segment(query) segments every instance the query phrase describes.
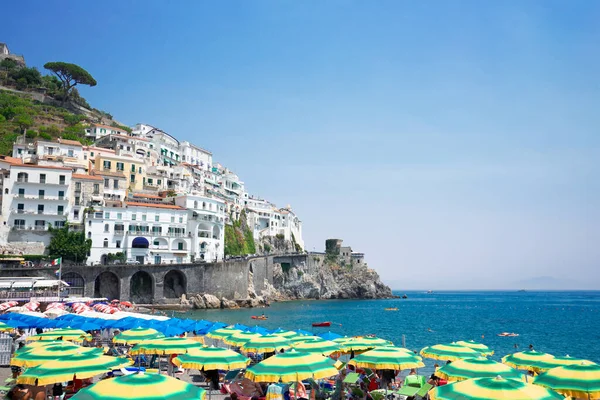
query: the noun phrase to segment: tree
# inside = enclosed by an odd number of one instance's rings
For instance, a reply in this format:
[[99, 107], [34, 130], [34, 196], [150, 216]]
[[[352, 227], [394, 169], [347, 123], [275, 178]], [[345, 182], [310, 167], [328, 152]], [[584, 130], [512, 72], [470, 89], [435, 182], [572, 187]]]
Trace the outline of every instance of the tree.
[[93, 87], [97, 84], [96, 80], [84, 69], [76, 64], [61, 62], [48, 62], [43, 67], [53, 72], [60, 80], [62, 84], [63, 100], [68, 100], [70, 97], [73, 89], [76, 85], [81, 84], [88, 85]]
[[15, 123], [19, 126], [20, 132], [22, 133], [24, 129], [31, 127], [33, 124], [33, 119], [30, 115], [23, 113], [21, 113], [14, 116], [13, 121]]
[[63, 259], [78, 262], [84, 262], [87, 258], [88, 253], [91, 249], [92, 241], [91, 239], [85, 239], [85, 232], [70, 231], [68, 225], [63, 226], [65, 227], [55, 228], [50, 226], [49, 230], [52, 235], [50, 242], [47, 249], [49, 255], [55, 257], [62, 257]]
[[29, 87], [39, 87], [42, 83], [42, 77], [39, 71], [34, 67], [30, 68], [24, 67], [13, 71], [10, 73], [12, 78], [17, 82], [17, 88], [22, 89]]

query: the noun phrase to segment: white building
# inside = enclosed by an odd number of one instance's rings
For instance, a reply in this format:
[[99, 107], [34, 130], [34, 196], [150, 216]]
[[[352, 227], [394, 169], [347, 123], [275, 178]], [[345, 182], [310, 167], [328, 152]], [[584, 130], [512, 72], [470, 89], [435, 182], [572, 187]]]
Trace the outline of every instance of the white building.
[[92, 239], [92, 248], [88, 260], [88, 264], [108, 264], [108, 254], [125, 252], [127, 260], [135, 260], [142, 264], [158, 264], [187, 263], [191, 261], [190, 254], [192, 240], [187, 230], [188, 218], [188, 210], [176, 205], [167, 204], [126, 201], [123, 207], [105, 207], [96, 211], [88, 217], [89, 221], [86, 225], [87, 237]]
[[13, 146], [13, 156], [22, 159], [24, 163], [33, 164], [70, 167], [74, 169], [85, 169], [87, 166], [87, 162], [84, 158], [84, 153], [82, 144], [78, 141], [62, 139], [57, 139], [57, 142], [52, 141], [38, 140], [34, 142], [27, 142], [21, 136]]
[[187, 141], [180, 142], [180, 150], [182, 161], [189, 164], [197, 166], [204, 170], [210, 170], [213, 162], [212, 157], [212, 153], [195, 145], [194, 145]]
[[211, 262], [223, 259], [224, 249], [225, 203], [217, 199], [207, 197], [192, 193], [174, 197], [175, 204], [181, 207], [189, 210], [188, 219], [188, 231], [190, 232], [192, 240], [192, 254], [195, 258]]
[[121, 128], [106, 125], [98, 124], [91, 124], [90, 127], [86, 128], [85, 132], [87, 137], [93, 140], [97, 140], [107, 135], [128, 135], [127, 131]]

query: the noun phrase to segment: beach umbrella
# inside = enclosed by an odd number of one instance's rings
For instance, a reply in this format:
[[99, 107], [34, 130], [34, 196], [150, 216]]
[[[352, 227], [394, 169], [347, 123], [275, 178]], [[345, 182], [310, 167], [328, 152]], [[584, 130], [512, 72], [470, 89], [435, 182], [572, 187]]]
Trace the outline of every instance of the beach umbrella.
[[200, 348], [204, 345], [199, 341], [191, 340], [187, 338], [170, 337], [166, 338], [163, 338], [148, 340], [138, 343], [131, 349], [130, 354], [134, 355], [141, 354], [155, 354], [159, 355], [172, 354], [183, 354], [192, 349]]
[[284, 338], [286, 339], [292, 343], [296, 343], [310, 341], [319, 341], [323, 340], [321, 337], [317, 336], [311, 336], [305, 335], [307, 336], [302, 335], [299, 335], [295, 336], [289, 336]]
[[7, 323], [1, 323], [0, 321], [0, 331], [9, 331], [15, 329], [11, 326], [6, 324]]
[[481, 353], [471, 348], [452, 343], [453, 344], [440, 344], [423, 348], [420, 352], [420, 355], [424, 357], [439, 360], [452, 361], [467, 358], [473, 358], [481, 356]]
[[329, 331], [328, 332], [322, 333], [317, 334], [317, 335], [325, 340], [329, 340], [332, 341], [336, 339], [342, 338], [342, 336], [336, 333]]
[[307, 336], [311, 336], [315, 335], [311, 332], [304, 330], [299, 329], [295, 331], [297, 332], [295, 333], [302, 335]]
[[257, 333], [258, 333], [262, 335], [268, 335], [271, 333], [265, 328], [257, 325], [248, 329], [248, 332]]
[[145, 340], [156, 339], [164, 337], [164, 335], [156, 330], [151, 328], [134, 328], [122, 332], [117, 335], [112, 339], [114, 343], [136, 344]]
[[468, 358], [454, 361], [439, 368], [435, 373], [436, 376], [448, 380], [449, 382], [458, 381], [475, 378], [492, 378], [498, 376], [502, 376], [503, 378], [522, 379], [525, 377], [522, 373], [504, 364], [482, 357], [476, 358]]
[[116, 400], [202, 400], [206, 397], [204, 389], [174, 378], [158, 374], [153, 374], [135, 373], [101, 381], [95, 384], [81, 390], [70, 398], [73, 400], [103, 400], [107, 399]]
[[18, 302], [16, 301], [8, 301], [0, 304], [0, 312], [6, 311], [7, 310], [18, 305]]
[[239, 330], [231, 327], [225, 327], [223, 328], [219, 328], [215, 330], [213, 330], [207, 333], [206, 336], [212, 339], [221, 340], [235, 333], [243, 332]]
[[593, 364], [592, 361], [571, 357], [567, 355], [563, 357], [553, 357], [547, 360], [543, 360], [535, 363], [533, 370], [539, 373], [547, 371], [554, 368], [562, 366], [588, 364]]
[[339, 344], [332, 341], [322, 340], [311, 340], [296, 342], [291, 345], [295, 350], [303, 352], [312, 353], [322, 354], [328, 356], [333, 353], [340, 352], [341, 347]]
[[503, 363], [517, 369], [531, 370], [535, 371], [539, 363], [551, 360], [554, 356], [550, 354], [533, 350], [529, 351], [519, 352], [509, 355], [502, 358]]
[[299, 335], [294, 331], [284, 330], [281, 328], [279, 328], [272, 333], [275, 335], [285, 337], [290, 337]]
[[477, 400], [499, 400], [508, 399], [531, 400], [564, 400], [563, 396], [546, 388], [528, 383], [515, 379], [506, 379], [499, 376], [494, 378], [478, 378], [461, 381], [437, 387], [429, 392], [429, 398], [432, 400], [462, 400], [466, 399]]
[[409, 350], [397, 347], [390, 346], [388, 347], [379, 347], [365, 352], [357, 356], [349, 361], [348, 364], [356, 366], [360, 368], [400, 370], [425, 367], [421, 358]]
[[392, 342], [380, 338], [374, 337], [358, 337], [354, 338], [351, 338], [340, 342], [341, 346], [341, 351], [345, 352], [358, 351], [362, 351], [372, 349], [376, 347], [392, 345]]
[[478, 343], [472, 340], [468, 340], [470, 341], [460, 341], [456, 342], [456, 344], [474, 349], [480, 353], [485, 356], [490, 356], [494, 354], [494, 351], [484, 344]]
[[275, 335], [259, 336], [252, 338], [244, 343], [240, 348], [244, 352], [263, 353], [276, 352], [282, 349], [289, 348], [291, 344], [285, 337]]
[[254, 338], [261, 337], [261, 335], [256, 333], [246, 332], [238, 332], [224, 338], [223, 341], [227, 345], [239, 347], [248, 341]]
[[251, 361], [250, 359], [232, 350], [212, 346], [210, 347], [204, 347], [197, 349], [192, 349], [186, 354], [182, 354], [173, 359], [173, 363], [184, 368], [192, 368], [200, 370], [212, 370], [216, 369], [223, 370], [237, 369], [246, 368]]
[[46, 362], [77, 354], [86, 354], [101, 355], [104, 349], [98, 348], [82, 347], [66, 342], [47, 345], [38, 345], [23, 351], [30, 346], [26, 346], [22, 349], [11, 359], [10, 364], [15, 366], [28, 367], [36, 366]]
[[570, 396], [576, 398], [600, 399], [600, 365], [592, 363], [584, 363], [553, 368], [535, 377], [533, 383], [539, 385], [550, 388], [566, 396]]
[[334, 365], [335, 361], [329, 358], [318, 354], [301, 352], [293, 350], [272, 356], [249, 368], [245, 371], [245, 376], [251, 380], [257, 382], [277, 382], [281, 380], [283, 382], [297, 382], [309, 378], [316, 379], [320, 379], [336, 375], [338, 372]]
[[88, 352], [84, 353], [75, 354], [55, 360], [45, 362], [35, 367], [29, 368], [18, 377], [17, 383], [40, 386], [45, 385], [73, 380], [74, 375], [78, 379], [87, 379], [110, 371], [114, 369], [119, 369], [128, 366], [132, 364], [131, 360], [126, 358], [101, 355], [94, 353]]
[[60, 329], [55, 329], [35, 335], [26, 338], [27, 341], [46, 340], [56, 340], [61, 337], [64, 340], [70, 340], [77, 341], [88, 340], [88, 341], [92, 339], [91, 335], [80, 329], [66, 328], [58, 328]]

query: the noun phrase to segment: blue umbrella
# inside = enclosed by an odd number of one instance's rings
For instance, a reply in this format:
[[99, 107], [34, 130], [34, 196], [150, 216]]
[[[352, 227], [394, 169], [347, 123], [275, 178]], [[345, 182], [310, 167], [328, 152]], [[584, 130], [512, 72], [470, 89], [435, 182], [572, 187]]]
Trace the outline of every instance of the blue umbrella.
[[165, 325], [161, 327], [156, 327], [154, 328], [158, 330], [168, 337], [177, 336], [182, 334], [186, 332], [187, 331], [183, 328], [172, 325]]
[[317, 334], [317, 336], [319, 336], [325, 340], [332, 340], [337, 339], [342, 337], [342, 335], [328, 331], [329, 332]]
[[234, 327], [236, 329], [238, 329], [242, 331], [246, 331], [250, 328], [248, 326], [241, 324], [235, 324]]
[[313, 336], [313, 333], [305, 330], [296, 330], [297, 333], [301, 335], [308, 336]]
[[32, 327], [29, 324], [21, 321], [16, 320], [12, 319], [14, 320], [6, 320], [6, 324], [14, 328], [24, 329]]
[[268, 335], [270, 331], [263, 327], [257, 325], [249, 329], [248, 332], [261, 334], [262, 335]]
[[95, 330], [99, 330], [103, 328], [99, 325], [92, 322], [84, 322], [84, 323], [78, 326], [77, 324], [76, 326], [77, 328], [82, 330], [86, 332]]

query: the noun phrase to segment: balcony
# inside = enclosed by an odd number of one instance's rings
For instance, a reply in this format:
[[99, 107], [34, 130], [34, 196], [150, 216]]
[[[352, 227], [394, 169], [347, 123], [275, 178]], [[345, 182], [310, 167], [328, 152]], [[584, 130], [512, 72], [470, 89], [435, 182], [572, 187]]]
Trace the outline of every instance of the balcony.
[[13, 225], [12, 230], [16, 231], [20, 231], [27, 230], [27, 227], [24, 225], [17, 225], [19, 226], [14, 226]]
[[125, 230], [123, 229], [115, 229], [114, 232], [115, 235], [123, 236], [125, 234]]
[[17, 181], [17, 183], [28, 183], [28, 178], [18, 178]]
[[33, 227], [33, 230], [38, 231], [47, 231], [48, 229], [48, 228], [45, 224], [44, 226], [40, 225], [37, 225]]
[[150, 248], [152, 250], [169, 250], [169, 246], [167, 245], [151, 245]]

